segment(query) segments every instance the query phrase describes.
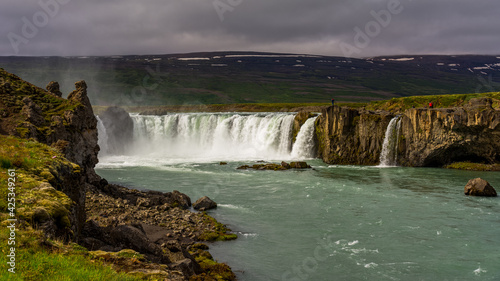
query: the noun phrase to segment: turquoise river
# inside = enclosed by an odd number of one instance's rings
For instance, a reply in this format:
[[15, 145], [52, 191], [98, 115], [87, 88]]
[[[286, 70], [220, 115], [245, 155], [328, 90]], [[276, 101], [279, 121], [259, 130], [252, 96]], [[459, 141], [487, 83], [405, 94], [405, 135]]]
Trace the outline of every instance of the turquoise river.
[[[469, 172], [432, 168], [377, 167], [357, 166], [332, 166], [312, 157], [310, 130], [303, 127], [297, 138], [298, 147], [288, 142], [293, 115], [281, 114], [179, 114], [174, 117], [133, 116], [135, 129], [134, 146], [126, 155], [105, 154], [105, 128], [100, 129], [102, 152], [96, 171], [109, 181], [133, 188], [166, 191], [178, 190], [190, 196], [193, 201], [205, 195], [218, 202], [218, 208], [208, 212], [239, 235], [237, 240], [210, 244], [210, 251], [217, 260], [229, 264], [240, 280], [500, 280], [500, 198], [466, 197], [462, 192], [469, 179], [479, 177], [487, 180], [495, 187], [500, 188], [500, 172]], [[271, 171], [237, 170], [239, 166], [261, 160], [278, 163], [295, 159], [306, 160], [314, 168], [305, 170]], [[228, 165], [219, 165], [220, 161], [225, 161]]]

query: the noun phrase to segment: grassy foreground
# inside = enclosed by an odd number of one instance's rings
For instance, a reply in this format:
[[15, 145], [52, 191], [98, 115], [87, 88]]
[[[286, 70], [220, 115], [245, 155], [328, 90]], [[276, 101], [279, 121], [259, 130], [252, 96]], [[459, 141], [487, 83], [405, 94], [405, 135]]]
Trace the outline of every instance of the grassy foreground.
[[5, 222], [6, 215], [2, 213], [2, 221], [5, 221], [1, 224], [0, 239], [1, 243], [0, 248], [2, 252], [0, 280], [111, 280], [122, 280], [129, 281], [142, 279], [132, 277], [122, 273], [118, 273], [109, 266], [103, 265], [100, 261], [91, 259], [87, 250], [79, 245], [73, 243], [69, 244], [65, 244], [60, 241], [49, 240], [45, 240], [42, 233], [27, 226], [22, 227], [16, 231], [16, 262], [15, 273], [8, 272], [7, 255], [11, 246], [7, 245], [7, 240], [10, 234]]

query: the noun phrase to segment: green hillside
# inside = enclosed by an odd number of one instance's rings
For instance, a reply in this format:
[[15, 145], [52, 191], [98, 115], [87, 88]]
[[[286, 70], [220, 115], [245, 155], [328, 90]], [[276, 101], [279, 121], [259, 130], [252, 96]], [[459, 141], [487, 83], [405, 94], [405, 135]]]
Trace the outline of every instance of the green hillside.
[[493, 56], [427, 56], [381, 57], [361, 59], [348, 59], [340, 57], [246, 52], [213, 52], [209, 53], [133, 56], [93, 57], [0, 57], [0, 67], [42, 87], [52, 80], [60, 82], [63, 93], [70, 93], [75, 81], [86, 80], [89, 87], [89, 97], [94, 105], [177, 105], [255, 103], [329, 103], [332, 98], [340, 102], [366, 102], [404, 96], [458, 94], [499, 91], [500, 87], [500, 58]]

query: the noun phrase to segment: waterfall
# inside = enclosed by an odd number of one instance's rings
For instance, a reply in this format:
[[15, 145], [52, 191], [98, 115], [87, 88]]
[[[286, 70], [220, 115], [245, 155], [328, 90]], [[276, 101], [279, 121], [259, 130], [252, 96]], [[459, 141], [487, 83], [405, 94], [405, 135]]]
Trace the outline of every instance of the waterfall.
[[401, 116], [399, 115], [391, 119], [391, 120], [387, 128], [380, 157], [380, 162], [379, 166], [384, 167], [393, 166], [397, 166], [397, 152], [398, 144], [400, 136], [401, 120]]
[[307, 120], [302, 126], [297, 136], [296, 141], [293, 146], [291, 154], [292, 158], [311, 158], [315, 157], [315, 143], [314, 139], [315, 127], [315, 122], [318, 117], [312, 117]]
[[99, 155], [104, 155], [108, 153], [108, 137], [105, 126], [99, 117], [100, 116], [96, 116], [97, 121], [98, 137], [98, 144], [100, 148]]
[[309, 118], [301, 128], [297, 135], [297, 139], [292, 148], [292, 131], [295, 115], [291, 113], [180, 113], [160, 116], [132, 114], [130, 116], [133, 122], [133, 134], [131, 142], [122, 153], [112, 152], [106, 142], [112, 138], [106, 134], [106, 128], [98, 117], [99, 144], [101, 148], [100, 156], [104, 158], [101, 162], [112, 163], [126, 163], [131, 162], [142, 165], [155, 165], [163, 163], [173, 163], [196, 162], [263, 160], [300, 160], [315, 157], [314, 129], [314, 122], [317, 117]]
[[124, 152], [112, 152], [105, 140], [111, 140], [111, 136], [107, 136], [105, 126], [98, 117], [99, 143], [101, 147], [100, 157], [106, 158], [100, 162], [145, 165], [159, 165], [171, 163], [228, 161], [266, 160], [270, 161], [283, 160], [300, 160], [315, 157], [314, 122], [317, 117], [309, 118], [301, 128], [297, 136], [297, 140], [292, 148], [292, 131], [295, 115], [291, 113], [180, 113], [161, 116], [130, 114], [133, 124], [133, 135]]

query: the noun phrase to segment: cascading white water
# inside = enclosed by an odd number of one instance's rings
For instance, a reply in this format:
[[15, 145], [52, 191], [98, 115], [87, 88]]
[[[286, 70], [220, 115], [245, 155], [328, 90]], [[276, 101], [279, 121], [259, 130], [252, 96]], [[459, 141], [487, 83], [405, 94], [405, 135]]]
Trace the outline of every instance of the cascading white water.
[[98, 144], [100, 148], [99, 155], [99, 156], [106, 155], [108, 152], [108, 137], [105, 126], [99, 117], [100, 116], [96, 116], [97, 121], [98, 137]]
[[315, 150], [314, 152], [315, 144], [314, 139], [315, 127], [314, 125], [317, 117], [312, 117], [307, 120], [302, 126], [298, 134], [295, 142], [293, 146], [291, 154], [292, 158], [296, 158], [300, 159], [305, 158], [311, 158], [315, 156]]
[[[255, 114], [235, 113], [180, 113], [161, 116], [146, 116], [135, 114], [130, 114], [134, 124], [134, 135], [131, 147], [127, 151], [126, 156], [116, 156], [114, 161], [135, 161], [140, 157], [142, 162], [161, 163], [194, 162], [199, 162], [226, 160], [284, 160], [314, 158], [314, 121], [316, 117], [309, 119], [302, 127], [292, 151], [292, 129], [295, 115], [288, 113], [259, 113]], [[105, 129], [98, 125], [100, 134]]]
[[379, 166], [384, 167], [397, 166], [397, 147], [400, 135], [401, 121], [401, 116], [398, 115], [391, 120], [387, 128], [380, 157], [380, 162]]

